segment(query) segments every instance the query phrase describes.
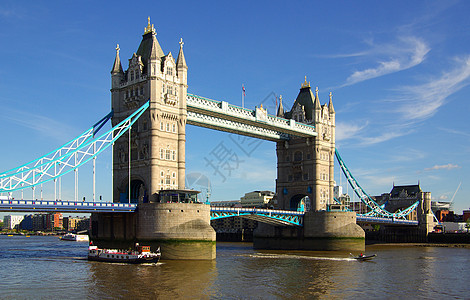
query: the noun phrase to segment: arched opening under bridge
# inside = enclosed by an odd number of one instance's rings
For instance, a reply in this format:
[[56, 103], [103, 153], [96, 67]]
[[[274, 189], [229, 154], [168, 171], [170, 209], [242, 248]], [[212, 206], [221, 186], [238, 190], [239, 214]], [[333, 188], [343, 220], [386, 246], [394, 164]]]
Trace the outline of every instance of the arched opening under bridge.
[[310, 199], [307, 195], [301, 194], [297, 194], [290, 199], [290, 208], [288, 209], [295, 211], [308, 211], [310, 208]]
[[120, 202], [122, 203], [138, 203], [140, 199], [143, 202], [148, 202], [148, 194], [147, 196], [145, 185], [143, 181], [139, 179], [138, 179], [131, 180], [130, 186], [131, 188], [130, 197], [131, 197], [130, 202], [129, 201], [129, 193], [128, 184], [126, 187], [126, 192], [124, 193], [120, 193]]

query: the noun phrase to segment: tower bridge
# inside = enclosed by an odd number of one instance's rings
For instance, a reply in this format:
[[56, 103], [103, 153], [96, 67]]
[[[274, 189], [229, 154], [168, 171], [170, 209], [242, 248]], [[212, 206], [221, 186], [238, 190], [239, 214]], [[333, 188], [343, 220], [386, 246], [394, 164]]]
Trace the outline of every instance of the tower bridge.
[[[98, 137], [98, 131], [103, 127], [100, 122], [71, 142], [32, 162], [0, 174], [0, 193], [17, 191], [26, 188], [33, 188], [50, 180], [57, 185], [57, 179], [69, 172], [75, 171], [85, 163], [96, 158], [103, 150], [112, 145], [113, 185], [112, 206], [78, 202], [77, 192], [72, 205], [57, 201], [47, 202], [44, 207], [58, 209], [78, 208], [92, 209], [92, 224], [91, 237], [98, 246], [126, 247], [138, 240], [161, 248], [165, 258], [184, 259], [215, 259], [215, 233], [210, 224], [210, 219], [237, 215], [266, 222], [272, 225], [260, 225], [254, 235], [254, 247], [268, 249], [309, 249], [328, 250], [337, 249], [362, 250], [364, 246], [364, 232], [356, 223], [367, 219], [397, 224], [420, 203], [400, 213], [390, 213], [377, 204], [358, 184], [337, 152], [335, 145], [335, 113], [331, 92], [328, 103], [321, 105], [317, 88], [314, 93], [306, 77], [290, 111], [285, 110], [281, 100], [275, 116], [271, 115], [261, 106], [252, 110], [188, 93], [187, 66], [181, 38], [176, 61], [171, 52], [165, 55], [156, 37], [156, 31], [149, 19], [140, 44], [130, 59], [127, 71], [122, 68], [119, 44], [111, 72], [111, 97], [112, 113], [102, 120], [111, 120], [113, 128]], [[187, 124], [268, 140], [276, 143], [277, 163], [276, 193], [277, 197], [277, 211], [260, 211], [220, 210], [201, 203], [194, 203], [194, 191], [185, 190], [185, 145]], [[355, 212], [329, 211], [329, 204], [333, 203], [334, 173], [335, 156], [354, 190], [369, 209], [368, 213], [357, 218]], [[37, 202], [5, 203], [1, 200], [0, 209], [10, 210], [20, 206], [34, 208]], [[302, 213], [294, 212], [301, 202], [310, 209]], [[175, 195], [177, 201], [165, 201]], [[416, 226], [416, 221], [405, 224]]]

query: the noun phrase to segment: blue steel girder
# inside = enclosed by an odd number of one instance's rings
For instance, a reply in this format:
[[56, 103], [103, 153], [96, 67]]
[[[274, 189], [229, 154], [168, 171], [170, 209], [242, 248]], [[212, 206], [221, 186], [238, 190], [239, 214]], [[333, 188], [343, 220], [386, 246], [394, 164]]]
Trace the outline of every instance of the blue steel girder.
[[211, 207], [211, 220], [212, 220], [230, 217], [240, 217], [274, 225], [295, 226], [303, 226], [303, 220], [304, 212], [291, 211], [279, 210], [261, 209], [251, 208], [233, 208], [215, 207]]
[[77, 138], [54, 151], [38, 159], [20, 167], [0, 174], [0, 193], [11, 192], [39, 185], [53, 180], [75, 170], [95, 157], [110, 146], [130, 128], [149, 106], [149, 100], [138, 109], [135, 112], [105, 133], [98, 137], [93, 136], [104, 124], [102, 123], [109, 120], [113, 113], [110, 113], [93, 127]]
[[[419, 201], [415, 202], [414, 204], [402, 211], [392, 213], [386, 210], [381, 206], [376, 203], [365, 191], [359, 184], [345, 164], [339, 153], [337, 149], [335, 149], [335, 155], [340, 166], [340, 167], [353, 190], [359, 198], [371, 211], [363, 215], [366, 216], [370, 216], [390, 218], [396, 218], [403, 219], [415, 209], [418, 205]], [[358, 216], [362, 216], [359, 213]]]

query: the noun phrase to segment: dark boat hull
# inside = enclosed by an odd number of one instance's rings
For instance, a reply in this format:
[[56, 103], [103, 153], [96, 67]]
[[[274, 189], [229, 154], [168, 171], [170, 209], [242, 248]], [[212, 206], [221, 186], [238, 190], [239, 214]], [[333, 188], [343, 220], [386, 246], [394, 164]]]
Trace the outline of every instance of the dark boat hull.
[[376, 257], [376, 254], [372, 254], [374, 255], [358, 256], [353, 258], [360, 261], [365, 261], [370, 260], [375, 257]]

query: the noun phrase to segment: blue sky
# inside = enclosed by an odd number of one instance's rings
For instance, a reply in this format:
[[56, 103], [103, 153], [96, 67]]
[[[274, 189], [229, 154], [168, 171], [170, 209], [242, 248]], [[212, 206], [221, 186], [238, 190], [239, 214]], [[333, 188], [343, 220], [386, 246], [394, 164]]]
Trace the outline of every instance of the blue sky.
[[[0, 99], [2, 146], [0, 150], [0, 170], [7, 170], [49, 152], [85, 130], [110, 111], [110, 71], [114, 61], [116, 43], [120, 45], [123, 67], [127, 69], [127, 61], [137, 49], [149, 15], [157, 31], [157, 37], [165, 53], [177, 55], [179, 38], [183, 37], [185, 55], [188, 66], [188, 91], [197, 95], [241, 105], [241, 85], [246, 87], [245, 108], [262, 104], [274, 114], [275, 96], [282, 95], [285, 107], [289, 110], [306, 75], [313, 88], [318, 86], [321, 103], [326, 103], [331, 90], [336, 114], [337, 147], [352, 173], [369, 194], [376, 195], [390, 191], [393, 185], [420, 184], [424, 191], [430, 191], [434, 200], [450, 201], [455, 192], [454, 209], [459, 213], [470, 207], [469, 191], [470, 145], [469, 99], [470, 86], [470, 3], [466, 1], [320, 1], [279, 2], [275, 1], [149, 2], [43, 1], [1, 1], [0, 6]], [[204, 176], [211, 182], [211, 200], [233, 200], [252, 190], [274, 190], [276, 174], [275, 143], [243, 138], [207, 129], [187, 126], [187, 172], [196, 184], [205, 185]], [[108, 200], [111, 190], [111, 153], [104, 153], [97, 161], [97, 194]], [[205, 161], [222, 148], [238, 158], [230, 170], [215, 170]], [[80, 170], [80, 197], [91, 199], [92, 187], [90, 166]], [[64, 178], [63, 198], [73, 198], [73, 176]], [[44, 198], [53, 198], [53, 187], [44, 187]], [[335, 176], [337, 183], [345, 184], [336, 167]], [[26, 190], [25, 198], [32, 193]]]

